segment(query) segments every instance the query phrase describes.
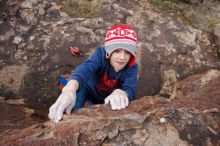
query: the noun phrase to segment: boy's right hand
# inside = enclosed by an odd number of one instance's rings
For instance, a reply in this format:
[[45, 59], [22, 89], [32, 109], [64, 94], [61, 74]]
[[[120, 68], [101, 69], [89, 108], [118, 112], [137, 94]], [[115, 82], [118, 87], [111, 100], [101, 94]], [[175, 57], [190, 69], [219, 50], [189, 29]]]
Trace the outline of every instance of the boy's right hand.
[[73, 107], [74, 107], [76, 100], [76, 91], [78, 90], [79, 86], [78, 82], [75, 80], [70, 80], [67, 84], [62, 90], [62, 92], [55, 103], [50, 107], [48, 116], [49, 116], [50, 119], [56, 123], [58, 123], [61, 119], [63, 115], [64, 111], [65, 111], [66, 114], [70, 114]]
[[68, 114], [70, 114], [70, 113], [72, 109], [75, 104], [76, 100], [76, 94], [72, 91], [66, 90], [68, 91], [63, 91], [60, 95], [55, 103], [50, 107], [49, 111], [49, 115], [48, 115], [50, 119], [56, 123], [58, 123], [61, 119], [63, 115], [64, 111]]
[[66, 90], [62, 92], [55, 103], [50, 107], [49, 111], [49, 115], [48, 115], [50, 119], [56, 123], [58, 123], [61, 119], [63, 115], [64, 111], [66, 112], [64, 113], [70, 114], [72, 109], [75, 104], [76, 99], [76, 95], [73, 91], [67, 90]]

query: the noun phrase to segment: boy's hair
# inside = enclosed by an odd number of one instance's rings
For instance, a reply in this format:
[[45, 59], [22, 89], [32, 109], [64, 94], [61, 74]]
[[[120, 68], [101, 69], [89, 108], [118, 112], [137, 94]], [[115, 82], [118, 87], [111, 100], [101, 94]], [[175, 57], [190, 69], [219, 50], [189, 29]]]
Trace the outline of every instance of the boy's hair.
[[111, 56], [112, 52], [120, 48], [129, 51], [131, 55], [131, 58], [128, 64], [128, 66], [131, 66], [135, 64], [136, 56], [135, 52], [137, 45], [137, 37], [135, 32], [132, 27], [121, 24], [120, 24], [113, 26], [107, 31], [104, 45], [105, 47], [106, 53], [107, 51], [106, 57], [108, 58]]

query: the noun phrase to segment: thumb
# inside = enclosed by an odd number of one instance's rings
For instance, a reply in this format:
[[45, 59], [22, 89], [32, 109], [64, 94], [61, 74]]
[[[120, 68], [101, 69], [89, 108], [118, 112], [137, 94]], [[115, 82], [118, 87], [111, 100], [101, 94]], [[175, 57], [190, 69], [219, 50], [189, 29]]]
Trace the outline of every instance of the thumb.
[[105, 104], [111, 103], [110, 102], [110, 100], [108, 96], [106, 99], [105, 97]]

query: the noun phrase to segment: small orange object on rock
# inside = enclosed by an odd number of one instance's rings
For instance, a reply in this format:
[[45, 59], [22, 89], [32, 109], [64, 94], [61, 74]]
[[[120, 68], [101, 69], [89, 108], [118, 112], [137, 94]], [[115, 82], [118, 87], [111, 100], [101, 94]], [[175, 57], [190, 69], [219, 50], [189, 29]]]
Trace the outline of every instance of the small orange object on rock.
[[77, 56], [79, 56], [81, 53], [79, 48], [77, 47], [70, 47], [70, 48], [72, 55]]

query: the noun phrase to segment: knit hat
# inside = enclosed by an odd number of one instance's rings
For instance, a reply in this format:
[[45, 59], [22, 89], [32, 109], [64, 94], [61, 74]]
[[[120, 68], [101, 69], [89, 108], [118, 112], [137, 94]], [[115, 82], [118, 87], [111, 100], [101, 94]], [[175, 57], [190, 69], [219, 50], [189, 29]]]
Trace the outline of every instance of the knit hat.
[[131, 58], [128, 64], [128, 66], [130, 66], [134, 65], [136, 59], [135, 50], [137, 46], [137, 39], [136, 34], [133, 29], [132, 27], [121, 24], [117, 24], [119, 25], [112, 26], [108, 31], [106, 34], [105, 43], [105, 49], [107, 53], [106, 56], [108, 58], [111, 56], [112, 52], [120, 48], [120, 49], [124, 49], [131, 53]]

